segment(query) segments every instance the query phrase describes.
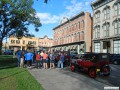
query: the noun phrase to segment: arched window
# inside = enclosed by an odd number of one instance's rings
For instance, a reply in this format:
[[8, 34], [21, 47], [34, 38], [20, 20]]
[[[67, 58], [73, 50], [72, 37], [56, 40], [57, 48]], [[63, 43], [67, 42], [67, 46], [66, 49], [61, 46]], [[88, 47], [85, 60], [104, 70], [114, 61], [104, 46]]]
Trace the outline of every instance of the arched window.
[[82, 36], [82, 40], [84, 40], [84, 32], [83, 31], [81, 32]]
[[72, 42], [75, 40], [73, 38], [74, 38], [72, 33], [71, 37], [72, 37]]
[[94, 35], [95, 33], [95, 38], [100, 38], [100, 25], [98, 25], [94, 27], [95, 30]]
[[113, 25], [114, 27], [114, 35], [119, 35], [120, 33], [120, 19], [116, 19], [116, 21], [115, 19]]
[[80, 33], [78, 31], [77, 36], [77, 42], [80, 41]]
[[103, 10], [104, 15], [104, 19], [109, 19], [110, 17], [110, 6], [105, 6], [105, 8]]
[[84, 28], [84, 20], [82, 20], [82, 28]]
[[114, 15], [117, 16], [115, 15], [120, 15], [120, 2], [116, 2], [113, 6], [114, 10]]
[[95, 23], [99, 22], [100, 20], [100, 10], [97, 10], [95, 13]]
[[109, 35], [109, 29], [110, 25], [109, 22], [105, 22], [103, 25], [103, 35], [104, 37], [108, 37]]

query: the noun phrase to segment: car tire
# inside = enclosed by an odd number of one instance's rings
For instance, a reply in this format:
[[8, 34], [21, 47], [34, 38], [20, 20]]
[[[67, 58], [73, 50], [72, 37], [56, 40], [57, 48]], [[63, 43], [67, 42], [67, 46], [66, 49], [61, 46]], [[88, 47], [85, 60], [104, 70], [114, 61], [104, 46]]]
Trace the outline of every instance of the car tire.
[[118, 64], [118, 61], [114, 60], [116, 61], [112, 62], [116, 65]]
[[103, 71], [104, 75], [103, 73], [104, 76], [109, 76], [110, 74], [110, 72], [111, 70], [109, 66], [105, 66], [104, 68], [103, 66]]
[[96, 69], [94, 68], [90, 68], [88, 72], [89, 76], [89, 77], [94, 78], [96, 78]]

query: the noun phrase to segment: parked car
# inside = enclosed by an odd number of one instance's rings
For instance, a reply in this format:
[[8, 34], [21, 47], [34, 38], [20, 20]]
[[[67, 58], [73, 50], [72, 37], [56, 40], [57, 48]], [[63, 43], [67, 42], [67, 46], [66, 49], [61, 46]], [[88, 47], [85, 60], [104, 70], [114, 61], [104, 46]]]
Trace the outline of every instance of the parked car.
[[101, 74], [105, 76], [109, 76], [110, 74], [111, 68], [110, 70], [109, 61], [109, 54], [105, 53], [88, 53], [84, 54], [81, 54], [80, 56], [80, 54], [75, 57], [72, 59], [71, 60], [71, 64], [70, 68], [71, 66], [71, 71], [76, 71], [77, 70], [85, 72], [89, 73], [88, 74], [91, 78], [95, 78], [97, 74], [100, 74], [101, 76]]
[[13, 51], [11, 50], [6, 50], [4, 53], [4, 55], [13, 55]]
[[120, 54], [110, 54], [110, 63], [116, 64], [114, 65], [120, 64]]

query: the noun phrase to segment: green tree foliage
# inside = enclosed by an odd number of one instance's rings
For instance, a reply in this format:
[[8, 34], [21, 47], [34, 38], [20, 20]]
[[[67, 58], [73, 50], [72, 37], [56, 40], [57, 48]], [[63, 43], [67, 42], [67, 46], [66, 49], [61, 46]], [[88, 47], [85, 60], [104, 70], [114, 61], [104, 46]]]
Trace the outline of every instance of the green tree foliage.
[[42, 26], [41, 25], [39, 18], [36, 17], [36, 13], [32, 6], [34, 2], [33, 1], [35, 0], [0, 0], [0, 53], [1, 55], [2, 43], [3, 39], [6, 37], [8, 37], [12, 35], [17, 35], [15, 36], [19, 37], [27, 35], [29, 30], [28, 31], [28, 26], [31, 24], [35, 26], [35, 30], [38, 31], [39, 31], [38, 27]]

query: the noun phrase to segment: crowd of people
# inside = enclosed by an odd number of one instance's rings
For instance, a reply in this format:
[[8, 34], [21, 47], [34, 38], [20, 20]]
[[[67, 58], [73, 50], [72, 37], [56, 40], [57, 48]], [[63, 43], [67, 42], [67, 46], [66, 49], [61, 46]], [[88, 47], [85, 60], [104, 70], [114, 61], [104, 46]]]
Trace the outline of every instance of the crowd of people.
[[36, 51], [32, 52], [29, 50], [28, 51], [22, 50], [18, 50], [16, 53], [18, 60], [18, 67], [23, 67], [32, 68], [34, 63], [35, 67], [35, 68], [40, 69], [38, 68], [42, 69], [40, 68], [46, 69], [51, 68], [49, 69], [60, 68], [64, 68], [67, 64], [68, 66], [69, 59], [70, 61], [70, 57], [69, 53], [59, 52], [59, 53], [52, 51], [48, 52], [44, 51], [34, 52]]

